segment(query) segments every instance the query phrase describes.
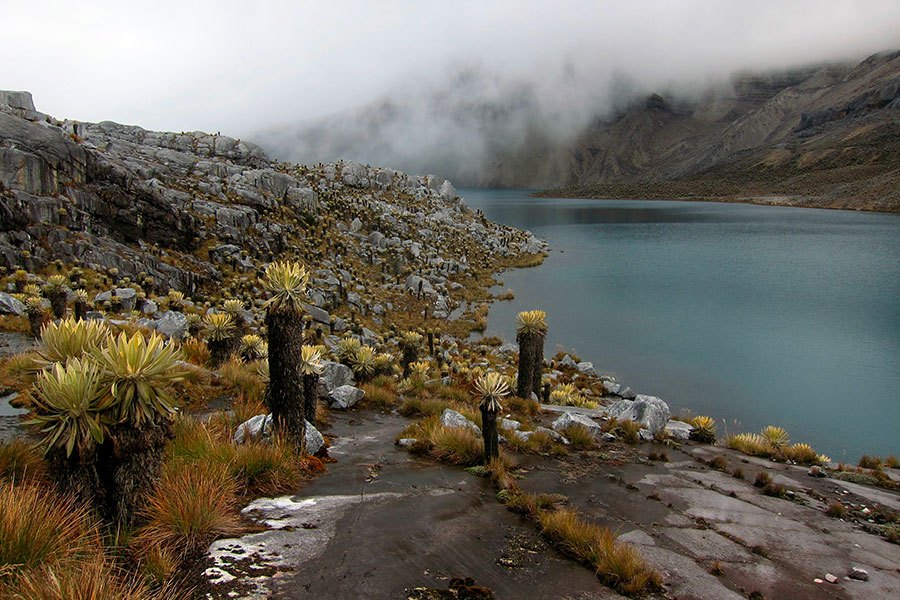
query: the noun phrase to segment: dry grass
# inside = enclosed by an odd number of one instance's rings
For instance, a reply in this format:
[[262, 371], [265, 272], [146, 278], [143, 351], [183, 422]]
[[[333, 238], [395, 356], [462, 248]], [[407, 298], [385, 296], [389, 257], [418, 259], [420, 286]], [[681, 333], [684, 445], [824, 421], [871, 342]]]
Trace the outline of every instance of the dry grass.
[[410, 396], [404, 400], [399, 409], [401, 415], [412, 418], [440, 415], [444, 409], [450, 406], [449, 402], [442, 400], [417, 396]]
[[[93, 562], [73, 567], [57, 569], [48, 567], [28, 572], [17, 583], [14, 590], [2, 597], [17, 600], [150, 600], [164, 597], [171, 599], [172, 595], [163, 596], [150, 590], [146, 585], [121, 572], [107, 560], [99, 558]], [[188, 593], [183, 593], [179, 597], [186, 598]]]
[[595, 447], [596, 442], [591, 432], [585, 426], [578, 424], [574, 424], [567, 428], [562, 433], [569, 441], [572, 447], [577, 450], [585, 450]]
[[229, 473], [227, 466], [208, 462], [197, 462], [186, 468], [179, 468], [168, 465], [155, 491], [141, 513], [147, 523], [137, 531], [132, 541], [136, 548], [158, 548], [167, 549], [180, 558], [191, 557], [202, 551], [217, 537], [234, 534], [240, 532], [240, 521], [236, 511], [238, 486]]
[[27, 352], [8, 356], [0, 360], [0, 389], [22, 391], [28, 388], [34, 383], [36, 376], [36, 368], [38, 356], [36, 352]]
[[536, 401], [529, 399], [524, 399], [513, 396], [510, 396], [504, 400], [504, 408], [515, 414], [524, 415], [530, 417], [536, 416], [540, 411], [540, 404]]
[[181, 347], [185, 355], [187, 361], [198, 366], [206, 367], [209, 363], [210, 357], [210, 351], [205, 341], [194, 337], [189, 337], [181, 343]]
[[292, 447], [288, 444], [275, 440], [273, 444], [250, 443], [237, 446], [234, 457], [228, 466], [230, 475], [238, 482], [239, 492], [245, 495], [261, 495], [270, 496], [297, 491], [303, 478], [300, 465]]
[[558, 545], [562, 551], [595, 569], [600, 580], [606, 585], [624, 594], [635, 595], [651, 590], [661, 588], [661, 578], [646, 562], [635, 548], [627, 544], [616, 542], [616, 536], [609, 529], [584, 520], [573, 510], [564, 508], [553, 511], [539, 511], [538, 520], [544, 534]]
[[469, 429], [438, 426], [432, 431], [430, 439], [431, 445], [430, 455], [436, 459], [447, 463], [467, 466], [481, 463], [483, 456], [483, 442], [474, 432]]
[[640, 424], [629, 419], [623, 420], [619, 420], [611, 418], [602, 424], [601, 428], [603, 432], [607, 432], [617, 436], [616, 437], [629, 444], [636, 444], [640, 442], [639, 432], [641, 428]]
[[31, 485], [13, 485], [9, 483], [0, 483], [0, 584], [8, 584], [15, 581], [21, 574], [41, 568], [64, 569], [98, 560], [101, 553], [100, 538], [97, 527], [86, 507], [77, 504], [72, 497], [58, 495], [50, 489], [44, 489]]
[[229, 389], [251, 399], [262, 399], [266, 388], [265, 382], [261, 379], [253, 363], [245, 363], [234, 357], [232, 357], [219, 366], [218, 371], [223, 384]]
[[27, 316], [5, 315], [0, 315], [0, 331], [9, 332], [26, 333], [30, 333], [30, 324]]
[[41, 455], [40, 451], [32, 444], [22, 439], [15, 439], [6, 443], [0, 444], [0, 480], [14, 483], [29, 482], [47, 482], [47, 466]]
[[364, 390], [365, 395], [359, 403], [362, 407], [372, 408], [383, 411], [387, 411], [392, 409], [400, 402], [395, 390], [389, 387], [371, 382], [359, 385], [360, 389]]

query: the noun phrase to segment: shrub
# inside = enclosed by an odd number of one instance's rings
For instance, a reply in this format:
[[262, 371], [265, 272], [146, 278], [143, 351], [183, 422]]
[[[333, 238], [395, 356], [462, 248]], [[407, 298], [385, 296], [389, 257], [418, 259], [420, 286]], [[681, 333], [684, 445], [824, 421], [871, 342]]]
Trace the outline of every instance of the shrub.
[[585, 427], [579, 424], [573, 424], [564, 431], [562, 433], [569, 441], [573, 448], [581, 450], [593, 448], [595, 445], [595, 441], [591, 432]]
[[772, 476], [767, 472], [763, 471], [758, 473], [755, 479], [753, 484], [755, 487], [762, 488], [772, 483]]
[[560, 509], [555, 511], [540, 511], [538, 519], [544, 534], [553, 541], [566, 553], [596, 569], [597, 574], [603, 583], [624, 594], [637, 594], [661, 587], [661, 578], [644, 560], [635, 548], [627, 544], [616, 542], [616, 536], [609, 529], [583, 520], [574, 510]]
[[161, 596], [152, 592], [143, 584], [125, 575], [106, 559], [98, 558], [92, 562], [55, 569], [46, 567], [26, 573], [16, 584], [9, 597], [16, 600], [71, 600], [75, 599], [96, 600], [152, 600]]
[[191, 557], [204, 550], [218, 536], [235, 534], [240, 530], [239, 521], [235, 511], [237, 504], [237, 487], [226, 466], [205, 462], [198, 462], [188, 466], [175, 464], [167, 468], [142, 513], [147, 523], [136, 532], [133, 542], [136, 547], [155, 547], [167, 549], [182, 558]]
[[436, 459], [447, 463], [470, 466], [477, 464], [482, 461], [483, 453], [483, 443], [471, 429], [463, 428], [438, 426], [431, 433], [430, 440], [432, 447], [430, 454]]
[[47, 475], [47, 467], [39, 452], [34, 445], [21, 439], [15, 439], [8, 442], [0, 444], [0, 482], [20, 483], [25, 482], [43, 482]]
[[29, 485], [14, 485], [0, 481], [0, 582], [8, 582], [17, 578], [21, 573], [42, 567], [55, 568], [84, 563], [100, 556], [100, 540], [98, 532], [87, 508], [77, 504], [72, 496], [60, 496], [51, 490]]

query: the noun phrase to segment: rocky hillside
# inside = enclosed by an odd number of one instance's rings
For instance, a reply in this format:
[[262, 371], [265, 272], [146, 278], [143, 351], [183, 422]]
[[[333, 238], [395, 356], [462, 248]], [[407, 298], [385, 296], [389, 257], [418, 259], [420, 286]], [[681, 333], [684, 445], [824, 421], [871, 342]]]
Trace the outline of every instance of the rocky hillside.
[[[314, 157], [358, 157], [371, 153], [389, 153], [397, 165], [429, 163], [463, 184], [490, 187], [553, 187], [552, 194], [604, 197], [711, 198], [892, 211], [900, 210], [898, 187], [900, 146], [900, 51], [876, 54], [857, 64], [828, 64], [773, 73], [746, 73], [733, 76], [727, 84], [696, 91], [692, 96], [665, 91], [597, 107], [578, 127], [561, 132], [560, 117], [544, 113], [529, 87], [505, 89], [491, 96], [477, 95], [477, 86], [468, 86], [470, 94], [441, 89], [423, 99], [388, 98], [352, 114], [336, 116], [326, 121], [259, 135], [259, 141], [280, 155]], [[438, 124], [431, 147], [406, 157], [392, 142], [400, 137], [407, 120], [419, 126], [422, 111]], [[454, 87], [465, 86], [467, 78], [453, 83]], [[473, 154], [480, 159], [476, 166], [469, 159]]]
[[465, 205], [450, 182], [433, 176], [416, 176], [350, 162], [309, 167], [272, 161], [259, 146], [221, 135], [198, 132], [163, 133], [107, 122], [94, 124], [58, 120], [36, 111], [29, 93], [0, 91], [0, 265], [36, 273], [56, 262], [73, 263], [115, 279], [126, 278], [143, 286], [148, 294], [173, 288], [196, 297], [254, 295], [259, 270], [273, 258], [297, 256], [316, 272], [311, 298], [322, 311], [311, 314], [328, 323], [328, 311], [340, 306], [347, 315], [366, 315], [373, 319], [415, 300], [414, 313], [440, 319], [462, 315], [478, 288], [477, 275], [497, 269], [525, 253], [540, 253], [543, 245], [529, 234], [490, 223]]

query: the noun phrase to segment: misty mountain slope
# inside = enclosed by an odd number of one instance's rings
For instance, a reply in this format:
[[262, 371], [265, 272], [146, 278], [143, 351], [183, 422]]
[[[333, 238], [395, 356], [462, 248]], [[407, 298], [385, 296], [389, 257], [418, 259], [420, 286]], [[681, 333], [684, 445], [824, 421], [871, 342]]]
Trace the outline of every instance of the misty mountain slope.
[[[318, 123], [293, 126], [259, 135], [256, 140], [280, 157], [310, 161], [346, 158], [422, 171], [435, 171], [466, 186], [558, 188], [551, 193], [603, 197], [653, 197], [737, 198], [777, 196], [779, 201], [807, 205], [900, 211], [897, 189], [900, 110], [900, 52], [883, 52], [856, 64], [828, 64], [768, 73], [738, 73], [727, 83], [696, 91], [693, 96], [673, 93], [596, 98], [595, 107], [567, 112], [564, 105], [547, 106], [547, 97], [533, 84], [502, 84], [480, 71], [449, 79], [446, 86], [388, 98], [349, 114], [336, 115]], [[575, 87], [559, 89], [560, 96], [575, 94]]]

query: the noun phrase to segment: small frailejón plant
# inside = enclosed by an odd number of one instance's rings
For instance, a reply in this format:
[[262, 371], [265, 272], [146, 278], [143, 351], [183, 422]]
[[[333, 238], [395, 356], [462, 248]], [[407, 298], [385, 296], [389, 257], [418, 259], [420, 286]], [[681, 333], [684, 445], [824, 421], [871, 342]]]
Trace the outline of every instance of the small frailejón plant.
[[499, 372], [489, 372], [477, 378], [474, 385], [476, 393], [480, 398], [480, 409], [482, 417], [482, 433], [484, 444], [484, 463], [488, 464], [494, 459], [499, 458], [499, 441], [497, 429], [497, 415], [501, 409], [500, 400], [509, 393], [509, 387], [506, 380]]
[[269, 348], [268, 360], [269, 368], [269, 379], [265, 394], [265, 400], [276, 425], [300, 454], [305, 450], [305, 408], [303, 404], [303, 377], [301, 373], [303, 329], [303, 301], [309, 277], [307, 270], [300, 263], [279, 261], [269, 265], [265, 273], [264, 286], [272, 295], [266, 303], [265, 324], [268, 332]]
[[541, 372], [543, 364], [543, 353], [544, 339], [547, 333], [546, 312], [539, 310], [519, 312], [516, 319], [517, 327], [517, 342], [519, 346], [519, 358], [517, 388], [517, 395], [522, 398], [528, 399], [533, 392], [540, 398], [541, 390]]
[[83, 289], [79, 289], [74, 292], [73, 310], [75, 321], [81, 321], [87, 319], [87, 312], [89, 304], [89, 299], [87, 291]]
[[37, 351], [38, 357], [37, 362], [39, 367], [45, 367], [57, 363], [65, 364], [69, 358], [79, 358], [87, 354], [93, 354], [112, 336], [106, 323], [100, 320], [76, 321], [73, 317], [56, 322], [46, 323], [41, 332], [41, 340], [42, 344]]
[[352, 369], [356, 380], [360, 383], [365, 383], [371, 380], [374, 376], [376, 372], [376, 355], [374, 351], [370, 346], [362, 345], [357, 350], [353, 359]]
[[239, 348], [239, 354], [243, 362], [248, 363], [268, 357], [268, 347], [266, 342], [259, 335], [253, 334], [243, 335], [240, 341]]
[[324, 366], [322, 358], [324, 347], [316, 345], [303, 345], [301, 349], [301, 355], [300, 370], [303, 382], [303, 403], [305, 419], [311, 424], [316, 425], [316, 410], [317, 406], [319, 377], [324, 372]]
[[66, 277], [60, 274], [56, 274], [49, 277], [43, 289], [45, 297], [50, 300], [52, 312], [56, 319], [60, 319], [64, 318], [66, 311], [66, 307], [67, 291], [66, 287], [67, 281]]
[[711, 444], [715, 443], [716, 439], [716, 425], [714, 420], [707, 416], [699, 415], [694, 417], [690, 421], [690, 425], [694, 428], [690, 433], [690, 438], [702, 443]]
[[405, 379], [410, 376], [410, 365], [418, 360], [419, 352], [419, 348], [422, 342], [422, 335], [416, 332], [411, 331], [407, 331], [400, 336], [399, 345], [402, 353], [401, 358], [401, 363], [403, 371], [402, 377]]
[[233, 319], [228, 313], [212, 313], [206, 315], [203, 320], [205, 336], [210, 353], [211, 362], [213, 367], [217, 367], [227, 360], [234, 347], [234, 340], [236, 329]]
[[40, 336], [41, 329], [49, 321], [49, 317], [43, 305], [43, 299], [38, 296], [29, 296], [25, 301], [26, 312], [29, 322], [30, 333], [36, 338]]

